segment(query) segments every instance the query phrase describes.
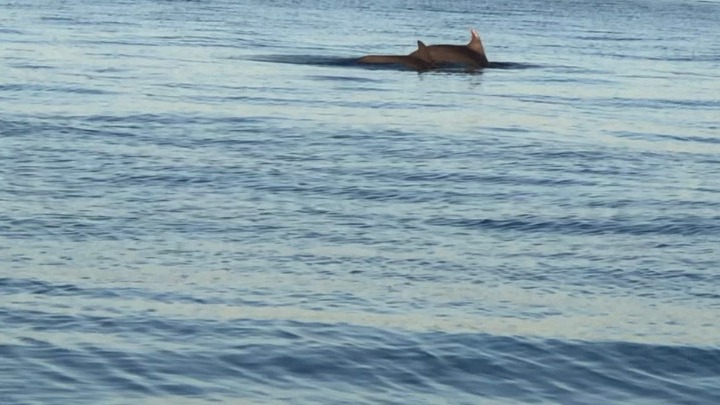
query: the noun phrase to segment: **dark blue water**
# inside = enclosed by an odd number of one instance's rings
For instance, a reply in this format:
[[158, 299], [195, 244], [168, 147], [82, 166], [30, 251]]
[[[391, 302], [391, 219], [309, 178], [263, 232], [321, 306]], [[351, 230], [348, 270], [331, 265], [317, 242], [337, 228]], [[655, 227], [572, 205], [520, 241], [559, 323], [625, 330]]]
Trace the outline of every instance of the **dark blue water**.
[[[645, 0], [615, 1], [294, 1], [0, 1], [0, 404], [534, 404], [720, 404], [720, 3], [715, 1]], [[470, 26], [479, 29], [492, 66], [479, 72], [450, 69], [419, 74], [397, 67], [367, 67], [352, 62], [362, 54], [408, 54], [418, 38], [428, 43], [466, 43]]]

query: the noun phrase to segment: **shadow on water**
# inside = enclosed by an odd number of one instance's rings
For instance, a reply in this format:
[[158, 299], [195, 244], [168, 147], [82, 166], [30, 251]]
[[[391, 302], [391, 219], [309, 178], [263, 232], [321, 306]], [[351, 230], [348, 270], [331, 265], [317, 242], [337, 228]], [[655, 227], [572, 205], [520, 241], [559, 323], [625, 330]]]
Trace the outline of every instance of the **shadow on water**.
[[[307, 65], [334, 67], [356, 67], [373, 70], [413, 70], [400, 65], [386, 64], [366, 64], [358, 63], [356, 58], [348, 58], [327, 56], [307, 55], [263, 55], [248, 58], [248, 60], [262, 62], [286, 64]], [[520, 70], [541, 67], [537, 65], [513, 62], [491, 62], [487, 69]], [[434, 71], [447, 71], [451, 72], [456, 71], [468, 72], [468, 70], [461, 66], [449, 66], [438, 69], [434, 69]]]
[[329, 66], [346, 67], [359, 65], [356, 62], [356, 58], [345, 58], [310, 55], [265, 55], [248, 58], [248, 60], [262, 62], [286, 64], [308, 65], [323, 66]]
[[537, 68], [542, 67], [539, 65], [529, 64], [525, 63], [511, 62], [490, 62], [488, 68], [494, 69], [517, 70]]

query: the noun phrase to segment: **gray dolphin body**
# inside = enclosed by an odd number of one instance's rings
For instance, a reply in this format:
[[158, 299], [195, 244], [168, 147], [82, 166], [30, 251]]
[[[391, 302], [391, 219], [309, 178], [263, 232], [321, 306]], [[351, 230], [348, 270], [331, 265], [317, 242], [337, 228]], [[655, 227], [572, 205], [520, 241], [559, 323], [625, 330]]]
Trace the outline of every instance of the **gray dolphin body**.
[[[429, 56], [434, 66], [451, 64], [456, 65], [464, 65], [471, 69], [475, 69], [485, 67], [489, 65], [482, 42], [477, 32], [471, 29], [471, 41], [466, 45], [433, 45], [425, 46], [419, 41], [424, 47], [425, 51]], [[423, 55], [416, 55], [417, 51], [408, 55], [412, 57], [418, 57]]]
[[429, 53], [425, 44], [418, 40], [418, 49], [409, 55], [369, 55], [362, 57], [357, 60], [358, 63], [371, 64], [390, 64], [401, 65], [420, 71], [428, 70], [434, 67]]

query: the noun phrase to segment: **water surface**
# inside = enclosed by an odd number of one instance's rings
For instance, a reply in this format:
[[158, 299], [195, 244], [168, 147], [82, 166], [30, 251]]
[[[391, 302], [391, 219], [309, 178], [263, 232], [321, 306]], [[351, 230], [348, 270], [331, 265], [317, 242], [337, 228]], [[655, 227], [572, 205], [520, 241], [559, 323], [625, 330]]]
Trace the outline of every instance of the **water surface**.
[[[0, 1], [0, 325], [0, 396], [5, 404], [389, 403], [468, 404], [560, 403], [705, 404], [720, 402], [720, 252], [720, 81], [720, 3], [704, 1], [453, 1], [198, 1], [32, 2]], [[472, 73], [457, 69], [418, 73], [398, 68], [373, 68], [352, 63], [366, 53], [408, 54], [418, 38], [428, 43], [466, 43], [470, 26], [479, 29], [493, 67]]]

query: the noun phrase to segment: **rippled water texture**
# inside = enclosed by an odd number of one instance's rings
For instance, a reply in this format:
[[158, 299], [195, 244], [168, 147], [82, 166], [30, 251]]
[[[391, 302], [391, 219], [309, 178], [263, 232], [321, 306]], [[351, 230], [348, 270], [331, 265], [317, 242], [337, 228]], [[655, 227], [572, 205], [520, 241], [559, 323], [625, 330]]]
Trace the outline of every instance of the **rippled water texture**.
[[[617, 1], [293, 1], [0, 1], [0, 404], [494, 404], [543, 403], [720, 404], [720, 326], [720, 3], [715, 1], [643, 0]], [[418, 74], [395, 66], [367, 67], [353, 62], [364, 54], [410, 54], [418, 38], [429, 44], [467, 42], [470, 26], [479, 29], [493, 66], [477, 73], [455, 68]]]

